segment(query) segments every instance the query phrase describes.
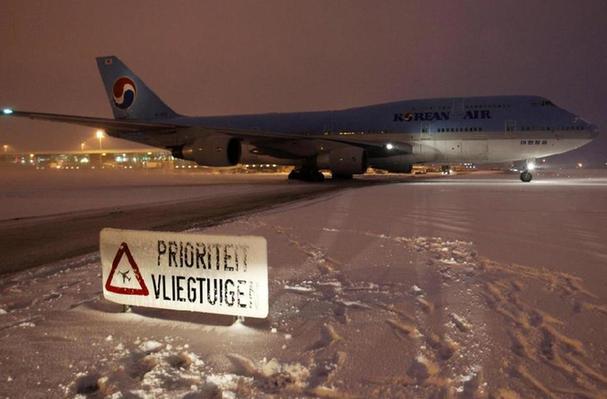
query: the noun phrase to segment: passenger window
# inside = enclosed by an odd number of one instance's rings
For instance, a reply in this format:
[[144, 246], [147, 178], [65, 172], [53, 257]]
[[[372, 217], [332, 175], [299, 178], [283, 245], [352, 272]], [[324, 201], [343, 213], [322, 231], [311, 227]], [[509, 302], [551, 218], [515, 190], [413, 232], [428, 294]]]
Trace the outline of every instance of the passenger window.
[[520, 144], [526, 144], [526, 140], [521, 140]]
[[535, 140], [535, 144], [538, 145], [540, 144], [540, 140]]
[[547, 140], [542, 140], [542, 145], [547, 144]]

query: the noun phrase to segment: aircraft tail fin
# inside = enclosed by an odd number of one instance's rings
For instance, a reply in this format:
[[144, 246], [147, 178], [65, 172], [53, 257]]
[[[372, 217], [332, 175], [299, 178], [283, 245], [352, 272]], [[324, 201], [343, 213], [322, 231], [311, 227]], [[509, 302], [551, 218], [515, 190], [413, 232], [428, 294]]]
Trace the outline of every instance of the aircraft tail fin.
[[99, 71], [115, 118], [117, 119], [158, 120], [173, 118], [179, 116], [167, 105], [137, 76], [117, 57], [113, 56], [105, 56], [96, 58]]

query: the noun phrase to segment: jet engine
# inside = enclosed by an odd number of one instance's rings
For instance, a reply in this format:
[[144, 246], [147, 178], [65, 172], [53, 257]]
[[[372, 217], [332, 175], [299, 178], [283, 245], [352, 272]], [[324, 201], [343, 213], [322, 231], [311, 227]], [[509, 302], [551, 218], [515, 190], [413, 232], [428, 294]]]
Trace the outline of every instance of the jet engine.
[[386, 157], [378, 158], [374, 158], [370, 160], [371, 166], [378, 169], [382, 169], [392, 173], [411, 173], [413, 165], [412, 164], [412, 157], [408, 154], [403, 155], [397, 155]]
[[193, 161], [200, 165], [220, 167], [225, 166], [233, 166], [239, 163], [241, 156], [241, 144], [238, 139], [223, 135], [211, 135], [194, 140], [193, 144], [184, 146], [179, 150], [173, 152], [175, 157]]
[[332, 149], [329, 153], [321, 154], [317, 157], [317, 167], [320, 169], [329, 169], [334, 176], [350, 176], [353, 174], [361, 174], [366, 172], [368, 166], [366, 153], [364, 149], [353, 146], [345, 146], [340, 148]]

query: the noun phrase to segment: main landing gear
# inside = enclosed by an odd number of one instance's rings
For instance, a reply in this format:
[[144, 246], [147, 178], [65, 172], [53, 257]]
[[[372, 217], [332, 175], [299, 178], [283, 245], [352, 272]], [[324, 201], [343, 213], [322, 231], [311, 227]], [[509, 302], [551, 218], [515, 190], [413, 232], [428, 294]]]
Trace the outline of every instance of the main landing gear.
[[299, 180], [309, 182], [324, 182], [324, 175], [318, 170], [306, 168], [301, 168], [299, 169], [293, 169], [288, 176], [288, 180]]

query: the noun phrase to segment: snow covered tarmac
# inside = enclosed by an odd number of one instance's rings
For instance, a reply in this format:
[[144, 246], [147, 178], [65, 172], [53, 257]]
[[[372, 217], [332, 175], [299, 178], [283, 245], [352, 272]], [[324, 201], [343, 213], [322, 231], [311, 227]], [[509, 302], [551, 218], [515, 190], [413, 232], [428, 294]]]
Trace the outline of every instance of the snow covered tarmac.
[[242, 325], [227, 317], [144, 309], [122, 314], [120, 307], [102, 300], [98, 254], [94, 253], [4, 277], [0, 287], [0, 343], [0, 395], [12, 397], [59, 397], [81, 395], [128, 397], [258, 397], [264, 395], [334, 397], [508, 397], [603, 397], [607, 388], [606, 345], [603, 332], [607, 330], [607, 176], [538, 179], [530, 184], [521, 184], [514, 176], [471, 175], [462, 177], [403, 181], [389, 177], [373, 177], [368, 180], [393, 180], [393, 184], [354, 187], [237, 218], [219, 225], [196, 230], [210, 233], [263, 235], [269, 241], [270, 313], [268, 320], [247, 320]]
[[285, 175], [216, 175], [157, 171], [151, 172], [133, 170], [103, 171], [3, 171], [0, 175], [0, 184], [3, 188], [0, 198], [0, 236], [5, 237], [0, 242], [0, 273], [16, 271], [91, 252], [97, 248], [99, 232], [103, 227], [111, 227], [135, 229], [181, 230], [195, 226], [204, 226], [216, 223], [220, 220], [276, 204], [337, 189], [350, 183], [334, 185], [319, 185], [287, 184]]

